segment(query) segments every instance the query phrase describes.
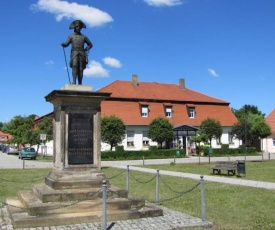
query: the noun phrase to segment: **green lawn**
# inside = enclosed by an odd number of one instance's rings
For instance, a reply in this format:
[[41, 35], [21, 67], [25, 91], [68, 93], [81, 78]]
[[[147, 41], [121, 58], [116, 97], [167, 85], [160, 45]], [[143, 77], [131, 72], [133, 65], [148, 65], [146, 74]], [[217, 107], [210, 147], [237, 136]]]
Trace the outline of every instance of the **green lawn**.
[[[206, 218], [215, 224], [216, 229], [275, 229], [275, 217], [274, 213], [275, 201], [275, 191], [263, 189], [238, 186], [205, 181]], [[190, 179], [170, 177], [161, 175], [160, 190], [160, 199], [163, 206], [189, 214], [197, 217], [201, 217], [200, 195], [200, 185], [192, 191], [185, 194], [176, 199], [171, 199], [179, 196], [179, 192], [183, 193], [193, 188], [199, 181]], [[148, 183], [138, 183], [137, 180], [144, 182], [152, 179], [155, 175], [139, 172], [131, 171], [130, 189], [130, 193], [143, 198], [151, 202], [155, 202], [155, 179]], [[274, 175], [275, 168], [274, 165], [275, 162], [253, 163], [247, 163], [247, 177], [241, 177], [244, 179], [258, 179], [266, 177], [265, 180], [275, 182]], [[197, 165], [186, 164], [182, 165], [163, 165], [145, 166], [162, 170], [169, 170], [194, 173], [205, 175], [210, 173], [210, 165]], [[110, 183], [125, 189], [126, 184], [126, 173], [122, 173], [117, 177], [111, 179]], [[121, 172], [121, 169], [106, 168], [102, 169], [109, 178]], [[265, 166], [270, 169], [265, 169]]]
[[[205, 181], [206, 218], [215, 224], [216, 229], [275, 229], [275, 217], [274, 213], [275, 201], [275, 191], [224, 184]], [[160, 175], [160, 197], [161, 205], [176, 210], [201, 218], [200, 197], [200, 186], [189, 192], [183, 195], [178, 194], [183, 193], [193, 188], [198, 184], [199, 180], [194, 180]], [[18, 190], [30, 190], [32, 184], [41, 183], [48, 174], [51, 169], [33, 169], [3, 170], [0, 170], [0, 201], [4, 201], [8, 197], [17, 196]], [[153, 174], [131, 171], [130, 188], [130, 194], [141, 197], [150, 202], [155, 202], [155, 179]], [[168, 170], [173, 170], [203, 174], [207, 171], [209, 175], [209, 165], [173, 165], [163, 166], [159, 165], [152, 167]], [[115, 185], [122, 188], [126, 188], [126, 174], [125, 170], [110, 168], [102, 168], [108, 178], [117, 176], [110, 180], [111, 184]], [[267, 174], [274, 174], [274, 170], [272, 167], [272, 162], [266, 162], [262, 163], [247, 163], [247, 176], [252, 175], [265, 165], [271, 170], [261, 170], [262, 178]], [[274, 175], [267, 175], [268, 180], [274, 179]], [[139, 183], [149, 181], [148, 183]]]
[[[275, 160], [270, 160], [272, 161], [256, 162], [249, 162], [247, 161], [245, 165], [246, 167], [246, 175], [241, 175], [241, 177], [237, 175], [232, 177], [231, 175], [230, 178], [241, 178], [245, 179], [249, 180], [253, 180], [269, 182], [274, 182], [275, 184]], [[143, 166], [149, 168], [153, 168], [162, 170], [175, 171], [187, 173], [192, 173], [202, 175], [211, 175], [212, 171], [212, 169], [211, 169], [215, 164], [214, 162], [210, 164], [206, 163], [202, 164], [181, 164], [159, 165], [149, 165]], [[222, 171], [223, 176], [226, 176], [226, 171]]]

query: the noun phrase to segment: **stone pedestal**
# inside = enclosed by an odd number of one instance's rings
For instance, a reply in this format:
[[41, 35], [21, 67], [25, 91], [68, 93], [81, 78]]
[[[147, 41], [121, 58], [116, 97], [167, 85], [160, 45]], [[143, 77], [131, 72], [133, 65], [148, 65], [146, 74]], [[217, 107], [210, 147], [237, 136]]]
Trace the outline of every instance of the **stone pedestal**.
[[100, 172], [101, 166], [101, 159], [100, 150], [101, 146], [100, 127], [100, 107], [101, 101], [109, 97], [111, 93], [102, 93], [92, 92], [88, 86], [70, 85], [65, 85], [62, 90], [55, 90], [53, 91], [45, 97], [47, 101], [52, 103], [54, 107], [54, 137], [53, 162], [54, 166], [51, 172], [46, 179], [46, 184], [55, 189], [85, 187], [95, 185], [100, 186], [105, 176]]
[[107, 180], [107, 217], [108, 221], [115, 220], [122, 220], [163, 215], [163, 211], [158, 207], [146, 205], [144, 200], [134, 197], [129, 196], [127, 191], [111, 186], [105, 176], [101, 171], [101, 153], [100, 149], [101, 145], [100, 128], [100, 103], [111, 95], [108, 93], [102, 93], [92, 92], [92, 88], [87, 86], [67, 85], [60, 90], [53, 91], [45, 97], [47, 101], [52, 103], [54, 107], [54, 141], [53, 168], [46, 178], [44, 184], [33, 185], [32, 191], [22, 191], [18, 193], [18, 198], [10, 198], [6, 200], [12, 221], [15, 228], [38, 227], [57, 225], [76, 224], [86, 222], [98, 222], [102, 221], [102, 194], [101, 189], [103, 180]]

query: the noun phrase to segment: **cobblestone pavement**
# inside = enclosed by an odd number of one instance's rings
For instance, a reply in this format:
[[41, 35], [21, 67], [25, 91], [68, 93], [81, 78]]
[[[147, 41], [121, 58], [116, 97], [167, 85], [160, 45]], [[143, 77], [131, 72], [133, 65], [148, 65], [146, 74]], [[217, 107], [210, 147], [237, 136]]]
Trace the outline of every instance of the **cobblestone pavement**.
[[[109, 222], [107, 224], [109, 227], [113, 222], [113, 227], [109, 228], [112, 230], [177, 230], [184, 229], [188, 227], [205, 227], [209, 228], [213, 226], [212, 222], [202, 221], [202, 220], [180, 212], [175, 211], [162, 207], [164, 212], [164, 216], [158, 217], [154, 217], [137, 219], [121, 221]], [[82, 230], [86, 229], [93, 230], [102, 230], [102, 223], [86, 223], [73, 225], [59, 226], [38, 227], [30, 228], [20, 228], [14, 229], [12, 225], [6, 208], [0, 209], [0, 224], [1, 230]]]

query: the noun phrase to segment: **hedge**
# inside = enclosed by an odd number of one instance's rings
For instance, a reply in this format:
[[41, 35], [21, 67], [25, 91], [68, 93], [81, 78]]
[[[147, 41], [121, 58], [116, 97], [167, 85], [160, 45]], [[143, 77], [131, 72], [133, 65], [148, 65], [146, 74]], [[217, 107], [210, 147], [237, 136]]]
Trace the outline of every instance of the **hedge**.
[[153, 148], [145, 151], [126, 151], [120, 148], [116, 148], [116, 151], [105, 151], [101, 152], [101, 159], [104, 160], [140, 160], [144, 158], [145, 159], [159, 159], [172, 158], [177, 157], [175, 158], [185, 157], [185, 151], [182, 149], [157, 149]]

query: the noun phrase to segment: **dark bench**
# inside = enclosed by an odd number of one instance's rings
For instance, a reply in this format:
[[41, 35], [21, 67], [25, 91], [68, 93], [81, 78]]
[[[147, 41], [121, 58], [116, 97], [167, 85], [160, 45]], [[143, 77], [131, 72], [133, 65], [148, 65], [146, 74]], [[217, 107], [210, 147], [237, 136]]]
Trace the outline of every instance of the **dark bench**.
[[213, 173], [212, 171], [212, 175], [216, 175], [215, 174], [216, 171], [218, 175], [221, 175], [221, 172], [222, 170], [227, 171], [227, 175], [229, 176], [230, 174], [234, 176], [236, 173], [238, 162], [236, 161], [217, 161], [215, 166], [213, 168], [212, 166]]

